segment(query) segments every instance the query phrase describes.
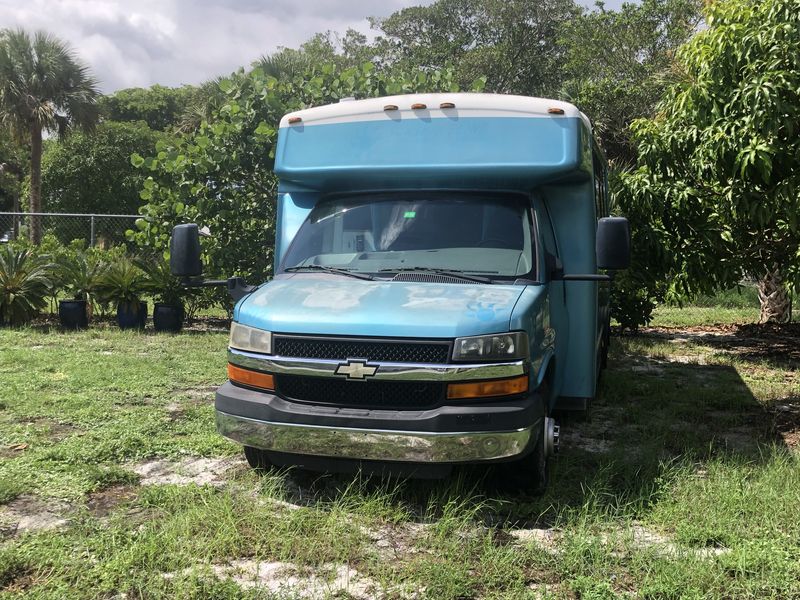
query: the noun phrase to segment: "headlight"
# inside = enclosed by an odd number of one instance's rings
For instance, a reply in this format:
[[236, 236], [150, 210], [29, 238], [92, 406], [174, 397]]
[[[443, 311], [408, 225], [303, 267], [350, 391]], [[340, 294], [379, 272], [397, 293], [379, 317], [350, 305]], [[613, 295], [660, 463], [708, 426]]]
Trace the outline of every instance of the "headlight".
[[236, 349], [267, 354], [271, 353], [271, 332], [243, 325], [233, 322], [231, 328], [229, 346]]
[[526, 332], [513, 332], [511, 333], [457, 338], [454, 344], [453, 361], [482, 361], [523, 359], [529, 356], [528, 339]]

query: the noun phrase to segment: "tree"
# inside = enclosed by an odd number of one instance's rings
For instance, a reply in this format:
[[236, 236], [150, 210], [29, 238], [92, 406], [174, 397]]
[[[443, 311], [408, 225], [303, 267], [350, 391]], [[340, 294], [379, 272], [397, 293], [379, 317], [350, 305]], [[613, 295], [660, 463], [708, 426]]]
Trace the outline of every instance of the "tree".
[[[48, 208], [58, 212], [81, 213], [136, 214], [142, 202], [139, 195], [146, 174], [131, 165], [130, 156], [134, 153], [153, 154], [158, 140], [170, 140], [168, 133], [151, 130], [144, 121], [133, 123], [109, 122], [99, 124], [91, 134], [77, 132], [62, 141], [49, 143], [44, 152], [42, 162], [42, 196]], [[98, 233], [113, 239], [115, 232], [119, 236], [119, 231], [102, 231], [103, 223], [98, 221]]]
[[[12, 128], [19, 137], [27, 136], [30, 141], [30, 211], [41, 212], [41, 164], [43, 131], [56, 132], [63, 137], [72, 127], [91, 128], [96, 123], [98, 114], [96, 99], [98, 94], [95, 79], [64, 42], [43, 31], [36, 32], [33, 38], [23, 30], [4, 29], [0, 34], [0, 121]], [[41, 223], [39, 217], [31, 220], [31, 240], [38, 244], [41, 239]]]
[[562, 24], [560, 41], [567, 48], [566, 79], [560, 92], [563, 98], [578, 105], [592, 120], [594, 130], [612, 164], [616, 166], [634, 165], [636, 157], [636, 147], [632, 139], [630, 125], [637, 118], [651, 117], [667, 86], [675, 80], [674, 59], [677, 48], [686, 42], [696, 30], [701, 18], [699, 0], [643, 0], [640, 4], [624, 3], [618, 11], [606, 10], [602, 2], [598, 2], [594, 11], [587, 12]]
[[127, 122], [145, 121], [152, 130], [164, 130], [178, 126], [183, 116], [197, 91], [194, 86], [185, 86], [177, 88], [170, 88], [159, 85], [154, 85], [149, 88], [132, 88], [120, 90], [111, 95], [102, 96], [98, 103], [101, 114], [104, 120]]
[[193, 133], [170, 142], [160, 141], [153, 156], [146, 157], [136, 154], [131, 159], [147, 176], [140, 195], [148, 203], [140, 209], [142, 217], [128, 236], [142, 246], [162, 251], [167, 249], [172, 226], [193, 221], [211, 230], [211, 238], [203, 238], [206, 275], [215, 277], [244, 276], [260, 282], [267, 278], [272, 262], [276, 181], [273, 170], [278, 125], [282, 114], [306, 107], [335, 102], [344, 97], [370, 97], [409, 92], [458, 90], [449, 71], [390, 77], [378, 73], [370, 62], [356, 68], [341, 70], [330, 64], [313, 67], [300, 78], [278, 80], [258, 68], [247, 74], [240, 72], [220, 82], [220, 91], [225, 97], [224, 103]]
[[[24, 177], [24, 165], [26, 161], [21, 147], [16, 143], [8, 129], [0, 129], [0, 210], [19, 212], [19, 197]], [[0, 235], [4, 234], [6, 230], [3, 226], [7, 224], [3, 223], [0, 226]]]
[[667, 91], [655, 118], [636, 121], [633, 126], [642, 167], [622, 178], [634, 202], [649, 212], [653, 226], [662, 233], [667, 262], [665, 266], [670, 294], [685, 295], [731, 286], [744, 275], [757, 279], [761, 303], [761, 322], [786, 320], [791, 316], [787, 284], [800, 285], [800, 153], [797, 144], [800, 120], [800, 15], [796, 0], [720, 0], [706, 6], [708, 28], [695, 35], [677, 54], [681, 80]]
[[381, 68], [418, 69], [440, 69], [450, 65], [454, 68], [456, 81], [463, 87], [468, 87], [478, 78], [485, 77], [487, 91], [532, 95], [554, 95], [561, 86], [566, 50], [559, 40], [559, 31], [563, 24], [578, 16], [580, 10], [573, 0], [542, 0], [535, 2], [524, 0], [439, 0], [431, 5], [405, 8], [384, 19], [371, 19], [372, 27], [381, 31], [374, 44]]

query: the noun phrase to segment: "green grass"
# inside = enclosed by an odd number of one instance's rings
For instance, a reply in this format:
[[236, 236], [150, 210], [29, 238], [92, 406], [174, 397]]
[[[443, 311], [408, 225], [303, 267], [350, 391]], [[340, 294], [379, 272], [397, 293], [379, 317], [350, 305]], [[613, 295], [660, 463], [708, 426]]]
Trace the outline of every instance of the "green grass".
[[[461, 469], [445, 482], [397, 481], [288, 472], [260, 474], [236, 465], [225, 474], [221, 485], [142, 485], [133, 469], [144, 460], [236, 457], [240, 450], [214, 433], [212, 387], [224, 381], [225, 332], [156, 336], [101, 326], [82, 333], [62, 333], [40, 329], [0, 330], [0, 594], [0, 598], [111, 598], [123, 592], [130, 598], [286, 598], [291, 592], [249, 588], [213, 570], [236, 560], [290, 562], [301, 576], [307, 569], [332, 582], [337, 566], [348, 565], [377, 587], [368, 594], [398, 597], [405, 590], [430, 598], [692, 598], [800, 598], [800, 460], [795, 449], [797, 423], [780, 416], [775, 407], [800, 404], [800, 376], [796, 365], [759, 347], [733, 346], [705, 338], [674, 340], [653, 335], [615, 337], [600, 396], [588, 421], [565, 421], [563, 451], [553, 463], [551, 488], [541, 498], [501, 494], [483, 480], [482, 468]], [[68, 522], [62, 529], [16, 533], [3, 527], [4, 511], [26, 499], [59, 507]], [[516, 541], [517, 529], [535, 527], [552, 528], [552, 542]], [[113, 498], [104, 511], [96, 508], [101, 497]], [[639, 542], [642, 531], [659, 543]]]
[[[701, 296], [682, 306], [668, 304], [660, 305], [655, 309], [650, 326], [659, 327], [685, 327], [757, 323], [760, 315], [759, 302], [756, 288], [752, 285], [742, 285], [728, 290], [722, 291], [713, 296]], [[794, 298], [793, 321], [800, 321], [800, 303]]]

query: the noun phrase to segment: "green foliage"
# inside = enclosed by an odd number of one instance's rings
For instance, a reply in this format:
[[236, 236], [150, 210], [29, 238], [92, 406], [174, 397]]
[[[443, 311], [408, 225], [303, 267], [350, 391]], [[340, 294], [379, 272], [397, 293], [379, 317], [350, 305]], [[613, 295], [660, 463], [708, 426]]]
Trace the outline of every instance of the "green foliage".
[[261, 282], [267, 277], [272, 262], [276, 181], [272, 171], [278, 124], [282, 115], [292, 110], [329, 103], [351, 96], [361, 98], [419, 91], [458, 90], [451, 70], [390, 77], [377, 72], [370, 62], [356, 68], [341, 70], [333, 65], [324, 65], [292, 78], [275, 79], [258, 68], [247, 74], [240, 72], [220, 82], [219, 88], [226, 99], [195, 132], [171, 143], [161, 141], [156, 145], [157, 154], [146, 158], [135, 153], [130, 161], [148, 176], [139, 195], [148, 203], [140, 211], [143, 217], [127, 235], [141, 246], [162, 252], [167, 249], [172, 227], [178, 223], [195, 222], [210, 229], [211, 237], [202, 239], [206, 275], [215, 277], [242, 276]]
[[666, 87], [677, 76], [673, 69], [674, 53], [696, 30], [700, 17], [700, 2], [696, 0], [644, 0], [640, 3], [624, 3], [618, 11], [608, 10], [600, 4], [594, 9], [562, 24], [560, 41], [566, 48], [565, 80], [561, 92], [563, 97], [581, 108], [592, 120], [593, 127], [611, 163], [630, 165], [636, 160], [636, 148], [628, 128], [634, 119], [651, 116]]
[[22, 137], [29, 135], [31, 127], [57, 132], [62, 135], [71, 126], [93, 126], [97, 118], [97, 107], [95, 102], [97, 95], [96, 82], [87, 67], [78, 62], [72, 50], [63, 42], [45, 31], [37, 31], [32, 37], [22, 29], [5, 29], [0, 32], [0, 120], [9, 125]]
[[[0, 127], [0, 211], [14, 211], [19, 210], [19, 198], [24, 177], [24, 168], [25, 158], [23, 148], [16, 141], [9, 130]], [[3, 230], [0, 235], [6, 232]]]
[[170, 88], [159, 85], [154, 85], [149, 88], [132, 88], [119, 90], [112, 94], [100, 98], [98, 103], [103, 119], [107, 121], [128, 122], [144, 121], [150, 129], [162, 131], [177, 127], [198, 89], [191, 86], [185, 86], [178, 88]]
[[141, 296], [151, 289], [146, 275], [128, 256], [122, 256], [111, 262], [103, 272], [97, 287], [98, 295], [107, 302], [137, 307]]
[[453, 64], [455, 81], [465, 88], [480, 78], [485, 78], [487, 91], [533, 95], [554, 95], [560, 87], [566, 54], [564, 45], [559, 42], [559, 30], [562, 25], [577, 17], [580, 11], [574, 0], [541, 0], [537, 2], [522, 0], [439, 0], [429, 5], [405, 8], [384, 19], [371, 19], [373, 28], [381, 31], [374, 45], [379, 64], [395, 69], [440, 69]]
[[77, 300], [82, 300], [92, 303], [98, 298], [99, 290], [107, 263], [101, 259], [101, 255], [89, 253], [84, 250], [76, 250], [78, 251], [65, 253], [56, 264], [59, 272], [60, 286], [68, 296]]
[[[63, 136], [72, 128], [90, 129], [95, 125], [98, 115], [96, 100], [98, 93], [95, 80], [86, 66], [79, 62], [67, 44], [43, 31], [36, 32], [33, 37], [23, 30], [3, 29], [0, 33], [0, 123], [9, 126], [19, 139], [26, 137], [30, 140], [30, 212], [41, 212], [41, 181], [42, 131], [51, 131]], [[41, 238], [41, 223], [39, 217], [33, 217], [30, 231], [31, 239], [37, 244]]]
[[[132, 153], [151, 154], [159, 140], [168, 140], [170, 136], [152, 130], [144, 122], [128, 123], [115, 123], [107, 122], [99, 125], [92, 134], [77, 133], [63, 140], [48, 144], [43, 155], [42, 168], [42, 193], [45, 205], [51, 212], [118, 214], [135, 214], [141, 204], [139, 193], [146, 175], [131, 165], [130, 158]], [[117, 224], [105, 229], [108, 225], [99, 219], [95, 234], [117, 242], [121, 241]], [[71, 223], [66, 223], [63, 231], [59, 231], [59, 236], [66, 241], [71, 233]]]
[[51, 284], [52, 265], [47, 262], [45, 256], [36, 255], [31, 249], [19, 249], [9, 244], [0, 245], [0, 324], [16, 326], [27, 322], [45, 307], [48, 294]]
[[151, 256], [138, 258], [135, 263], [147, 276], [149, 289], [155, 296], [157, 302], [175, 306], [181, 306], [183, 299], [187, 292], [179, 279], [171, 273], [169, 262], [162, 253], [157, 253]]
[[660, 272], [653, 272], [653, 278], [667, 281], [667, 297], [683, 297], [730, 287], [744, 275], [759, 277], [775, 270], [800, 285], [800, 155], [797, 151], [798, 124], [800, 120], [800, 71], [795, 60], [800, 53], [800, 13], [794, 0], [726, 0], [708, 4], [708, 28], [698, 33], [678, 54], [682, 80], [670, 88], [659, 108], [658, 118], [635, 121], [633, 128], [639, 147], [640, 169], [621, 176], [632, 206], [650, 218], [639, 226], [652, 228], [665, 250]]

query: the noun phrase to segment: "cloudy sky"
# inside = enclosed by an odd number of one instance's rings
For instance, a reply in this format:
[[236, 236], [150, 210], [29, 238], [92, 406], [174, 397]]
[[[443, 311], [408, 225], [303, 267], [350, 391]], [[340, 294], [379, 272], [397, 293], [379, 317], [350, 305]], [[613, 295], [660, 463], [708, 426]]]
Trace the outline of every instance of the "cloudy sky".
[[[329, 30], [343, 32], [351, 27], [364, 32], [370, 31], [365, 16], [385, 16], [405, 6], [427, 4], [427, 0], [257, 0], [0, 0], [0, 28], [20, 26], [28, 30], [44, 29], [52, 32], [70, 43], [82, 59], [92, 66], [103, 92], [134, 86], [195, 84], [232, 71], [281, 46], [296, 47], [317, 32]], [[617, 7], [621, 0], [611, 0], [606, 6]]]

